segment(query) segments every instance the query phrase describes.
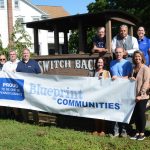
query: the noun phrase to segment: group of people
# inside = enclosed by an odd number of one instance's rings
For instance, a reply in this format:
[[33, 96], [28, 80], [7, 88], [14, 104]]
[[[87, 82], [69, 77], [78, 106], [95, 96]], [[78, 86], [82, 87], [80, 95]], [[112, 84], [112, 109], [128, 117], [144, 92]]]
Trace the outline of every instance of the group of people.
[[[136, 103], [133, 114], [131, 118], [130, 124], [136, 123], [135, 124], [136, 128], [136, 132], [135, 135], [131, 136], [130, 135], [130, 139], [139, 140], [143, 140], [145, 137], [145, 133], [146, 119], [145, 114], [147, 102], [149, 98], [149, 94], [150, 72], [150, 39], [148, 39], [145, 35], [145, 31], [144, 27], [139, 27], [137, 31], [138, 39], [132, 36], [128, 35], [128, 28], [125, 24], [120, 26], [119, 34], [118, 34], [113, 38], [112, 43], [112, 50], [115, 56], [115, 59], [111, 61], [109, 67], [110, 65], [109, 71], [105, 70], [104, 58], [100, 57], [97, 59], [96, 64], [96, 69], [93, 76], [100, 78], [98, 79], [104, 78], [102, 79], [111, 78], [112, 80], [116, 80], [118, 78], [122, 78], [132, 80], [130, 81], [135, 80], [136, 84], [136, 96], [135, 101]], [[107, 50], [105, 44], [106, 39], [105, 38], [105, 29], [104, 27], [100, 27], [99, 29], [98, 27], [98, 33], [96, 37], [93, 41], [93, 47], [92, 52], [99, 52], [99, 53], [108, 51]], [[124, 123], [113, 122], [111, 125], [113, 128], [113, 132], [112, 136], [114, 137], [118, 136], [123, 137], [127, 137], [129, 127], [131, 126]], [[96, 119], [95, 124], [95, 130], [93, 134], [103, 135], [105, 134], [105, 130], [104, 121], [99, 122]], [[99, 126], [104, 125], [101, 127]]]
[[[105, 62], [103, 57], [99, 57], [96, 62], [94, 74], [92, 76], [99, 77], [97, 78], [102, 79], [112, 78], [112, 80], [117, 80], [117, 78], [122, 78], [136, 81], [136, 100], [135, 98], [136, 103], [133, 114], [131, 119], [131, 123], [135, 123], [136, 127], [136, 131], [135, 135], [129, 138], [137, 140], [143, 140], [145, 137], [145, 133], [146, 119], [145, 117], [146, 105], [149, 98], [149, 89], [150, 75], [149, 71], [150, 61], [150, 41], [145, 35], [145, 31], [144, 27], [139, 27], [137, 31], [138, 38], [128, 35], [128, 27], [125, 25], [121, 25], [118, 34], [113, 38], [112, 43], [112, 50], [116, 58], [110, 62], [110, 67], [109, 71], [105, 70]], [[30, 51], [26, 47], [23, 51], [22, 60], [17, 60], [17, 54], [15, 50], [10, 50], [9, 55], [9, 61], [7, 61], [5, 55], [0, 55], [0, 69], [7, 72], [15, 72], [34, 73], [38, 74], [42, 72], [38, 64], [35, 60], [30, 59]], [[97, 34], [93, 41], [93, 46], [92, 53], [98, 52], [99, 53], [103, 52], [107, 52], [105, 34], [105, 27], [99, 27]], [[118, 136], [125, 137], [127, 134], [128, 125], [124, 123], [112, 122], [113, 130], [113, 136]], [[102, 120], [95, 120], [95, 130], [93, 134], [105, 135], [105, 122]], [[27, 115], [27, 111], [23, 110], [22, 115], [26, 121]], [[14, 110], [16, 117], [18, 112], [19, 111]]]
[[[9, 60], [8, 62], [5, 55], [0, 55], [0, 70], [7, 72], [20, 72], [29, 73], [33, 73], [37, 74], [42, 72], [41, 71], [39, 64], [38, 66], [38, 62], [32, 59], [30, 59], [30, 50], [26, 48], [24, 48], [22, 52], [22, 60], [17, 59], [17, 54], [15, 50], [10, 50], [9, 53]], [[16, 118], [20, 120], [23, 119], [23, 121], [27, 122], [28, 118], [28, 111], [26, 110], [21, 109], [21, 116], [18, 109], [13, 109], [13, 114], [14, 112], [15, 118]], [[1, 108], [1, 116], [4, 117], [11, 117], [11, 112], [12, 110], [8, 108]], [[34, 121], [37, 117], [38, 116], [34, 116]], [[35, 115], [38, 113], [34, 112], [33, 115]]]
[[9, 60], [8, 62], [5, 55], [0, 55], [0, 70], [7, 72], [16, 72], [33, 73], [37, 73], [35, 74], [41, 73], [41, 70], [38, 64], [35, 60], [30, 59], [30, 50], [26, 48], [24, 50], [23, 48], [22, 58], [21, 62], [17, 57], [17, 54], [15, 50], [10, 50], [9, 53]]

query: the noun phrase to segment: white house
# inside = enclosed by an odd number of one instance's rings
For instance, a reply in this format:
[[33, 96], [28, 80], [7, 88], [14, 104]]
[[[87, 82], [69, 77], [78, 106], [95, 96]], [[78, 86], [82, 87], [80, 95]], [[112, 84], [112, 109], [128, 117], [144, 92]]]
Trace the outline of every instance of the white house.
[[[13, 25], [15, 24], [16, 19], [18, 19], [22, 21], [23, 22], [29, 22], [36, 21], [40, 20], [53, 18], [67, 16], [70, 14], [64, 10], [63, 7], [57, 6], [36, 6], [31, 3], [31, 0], [0, 0], [0, 19], [1, 17], [0, 32], [1, 38], [3, 45], [3, 47], [7, 47], [7, 46], [9, 42], [9, 36], [13, 29]], [[54, 49], [54, 34], [53, 32], [49, 32], [45, 30], [39, 30], [39, 41], [40, 51], [40, 55], [48, 55], [50, 51], [48, 51]], [[32, 39], [32, 44], [34, 40], [33, 37], [33, 29], [30, 29], [25, 27], [26, 30], [30, 35]], [[63, 37], [63, 33], [61, 33], [60, 32], [59, 37], [60, 46], [63, 46], [64, 39]], [[34, 52], [34, 47], [33, 48], [32, 46], [31, 51]]]

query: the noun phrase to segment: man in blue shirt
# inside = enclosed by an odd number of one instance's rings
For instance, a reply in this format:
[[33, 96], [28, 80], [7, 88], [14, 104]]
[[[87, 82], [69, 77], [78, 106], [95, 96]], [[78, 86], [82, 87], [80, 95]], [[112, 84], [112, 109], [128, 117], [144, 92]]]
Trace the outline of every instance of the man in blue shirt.
[[23, 57], [22, 61], [19, 62], [17, 68], [16, 67], [16, 72], [32, 73], [37, 73], [35, 74], [41, 73], [41, 70], [38, 64], [35, 60], [30, 59], [30, 53], [29, 49], [25, 48], [23, 51]]
[[146, 61], [146, 65], [149, 66], [150, 66], [150, 39], [145, 36], [145, 31], [144, 27], [139, 27], [137, 31], [138, 39], [139, 48], [143, 53], [145, 57]]
[[[124, 53], [124, 49], [121, 47], [119, 47], [115, 49], [115, 53], [116, 59], [111, 61], [110, 66], [110, 71], [112, 78], [112, 80], [116, 80], [118, 78], [127, 78], [131, 75], [132, 71], [132, 66], [131, 62], [125, 59], [123, 59]], [[118, 123], [116, 122], [114, 126], [114, 136], [119, 136], [119, 134], [122, 138], [123, 137], [127, 136], [126, 129], [126, 124], [124, 123]]]
[[[23, 50], [23, 56], [22, 61], [19, 62], [17, 68], [16, 67], [16, 72], [32, 73], [37, 73], [35, 74], [41, 73], [41, 70], [38, 64], [35, 60], [30, 59], [30, 50], [26, 48]], [[25, 122], [28, 122], [28, 110], [23, 109], [21, 110], [22, 116]], [[33, 115], [33, 120], [34, 118], [35, 123], [38, 123], [39, 119], [38, 116], [38, 112], [36, 111], [32, 111]]]
[[97, 30], [97, 35], [94, 37], [93, 42], [93, 46], [92, 53], [96, 53], [107, 52], [106, 45], [105, 30], [105, 28], [103, 27], [99, 27]]

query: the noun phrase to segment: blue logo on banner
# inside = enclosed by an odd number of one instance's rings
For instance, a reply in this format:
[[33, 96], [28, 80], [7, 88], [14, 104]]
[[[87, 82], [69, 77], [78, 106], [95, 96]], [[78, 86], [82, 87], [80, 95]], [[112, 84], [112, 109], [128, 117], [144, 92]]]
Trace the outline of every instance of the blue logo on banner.
[[24, 80], [19, 79], [5, 78], [0, 78], [0, 99], [4, 99], [13, 100], [21, 101], [24, 100], [24, 88], [23, 90], [24, 84]]

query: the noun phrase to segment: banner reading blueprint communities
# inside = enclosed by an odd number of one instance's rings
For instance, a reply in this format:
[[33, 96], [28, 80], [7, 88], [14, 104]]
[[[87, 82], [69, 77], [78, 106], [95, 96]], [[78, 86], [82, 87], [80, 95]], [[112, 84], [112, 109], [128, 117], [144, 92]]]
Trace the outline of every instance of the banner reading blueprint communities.
[[114, 81], [110, 79], [104, 80], [99, 80], [95, 77], [89, 77], [67, 76], [45, 75], [40, 74], [40, 75], [21, 73], [7, 73], [0, 71], [0, 105], [3, 106], [23, 108], [28, 109], [47, 112], [76, 116], [91, 118], [95, 118], [108, 120], [120, 122], [124, 122], [129, 123], [135, 104], [135, 82], [131, 81], [127, 79], [118, 79]]

